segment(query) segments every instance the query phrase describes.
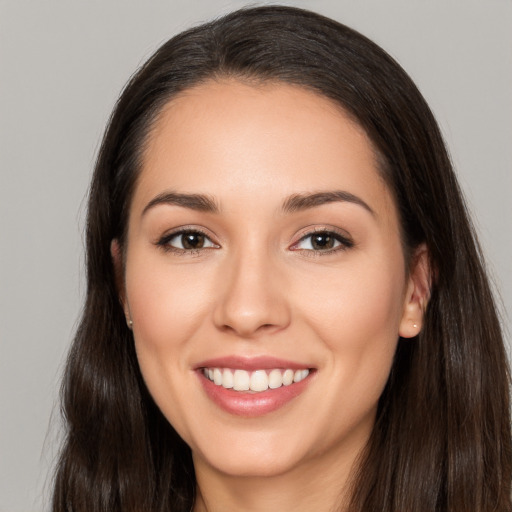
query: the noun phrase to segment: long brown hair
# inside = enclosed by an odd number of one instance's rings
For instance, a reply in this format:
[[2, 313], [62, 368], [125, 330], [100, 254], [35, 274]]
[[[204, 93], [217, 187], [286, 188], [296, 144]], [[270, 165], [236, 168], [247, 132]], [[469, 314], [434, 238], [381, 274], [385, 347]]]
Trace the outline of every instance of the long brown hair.
[[289, 7], [271, 6], [241, 10], [178, 35], [162, 46], [129, 82], [114, 109], [99, 153], [89, 196], [87, 231], [87, 296], [81, 321], [68, 360], [62, 388], [62, 405], [67, 431], [55, 478], [52, 512], [141, 511], [189, 512], [195, 500], [195, 479], [190, 450], [158, 410], [145, 387], [137, 363], [131, 331], [127, 328], [116, 290], [116, 280], [110, 254], [110, 242], [116, 237], [123, 245], [130, 202], [141, 165], [142, 154], [152, 126], [163, 106], [177, 93], [204, 80], [231, 75], [242, 80], [280, 81], [305, 87], [338, 103], [365, 129], [376, 149], [382, 174], [395, 197], [399, 209], [406, 256], [421, 243], [426, 243], [433, 271], [431, 295], [422, 332], [413, 340], [400, 340], [390, 377], [379, 403], [375, 428], [353, 477], [352, 511], [477, 512], [511, 510], [511, 445], [508, 366], [500, 326], [481, 255], [439, 128], [423, 97], [401, 67], [379, 47], [354, 30], [311, 12]]

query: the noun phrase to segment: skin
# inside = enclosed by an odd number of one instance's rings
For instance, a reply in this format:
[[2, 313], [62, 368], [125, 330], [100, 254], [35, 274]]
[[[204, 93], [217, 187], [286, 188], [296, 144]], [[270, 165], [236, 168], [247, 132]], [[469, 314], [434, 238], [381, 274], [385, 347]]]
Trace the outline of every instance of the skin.
[[[331, 510], [346, 497], [350, 471], [372, 431], [378, 401], [389, 374], [398, 338], [417, 335], [428, 295], [427, 252], [419, 247], [410, 269], [404, 260], [396, 205], [378, 171], [374, 150], [364, 131], [330, 100], [301, 88], [284, 84], [251, 85], [229, 79], [204, 83], [174, 98], [163, 111], [151, 135], [131, 206], [124, 262], [117, 240], [111, 246], [116, 267], [125, 269], [121, 293], [127, 319], [131, 319], [139, 364], [150, 393], [168, 420], [192, 449], [198, 484], [197, 511]], [[226, 413], [206, 396], [195, 369], [199, 361], [229, 355], [252, 356], [268, 355], [294, 361], [316, 370], [304, 392], [276, 411], [253, 419]], [[336, 201], [285, 213], [281, 205], [291, 195], [344, 190], [362, 202]], [[209, 195], [219, 207], [219, 213], [200, 211], [174, 204], [147, 204], [168, 191]], [[168, 248], [181, 242], [180, 236], [159, 245], [164, 236], [183, 226], [205, 232], [208, 247], [193, 251]], [[337, 245], [331, 252], [311, 248], [311, 230], [332, 231], [350, 241], [353, 246]]]

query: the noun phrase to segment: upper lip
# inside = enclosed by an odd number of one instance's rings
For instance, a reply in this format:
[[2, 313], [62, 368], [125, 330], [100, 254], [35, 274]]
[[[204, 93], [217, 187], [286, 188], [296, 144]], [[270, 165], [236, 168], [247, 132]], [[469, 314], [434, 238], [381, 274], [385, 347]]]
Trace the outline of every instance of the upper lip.
[[196, 365], [194, 369], [207, 368], [226, 368], [239, 369], [251, 371], [280, 368], [285, 369], [294, 369], [294, 370], [311, 368], [311, 365], [294, 361], [286, 360], [270, 356], [252, 356], [250, 357], [244, 356], [232, 355], [205, 360]]

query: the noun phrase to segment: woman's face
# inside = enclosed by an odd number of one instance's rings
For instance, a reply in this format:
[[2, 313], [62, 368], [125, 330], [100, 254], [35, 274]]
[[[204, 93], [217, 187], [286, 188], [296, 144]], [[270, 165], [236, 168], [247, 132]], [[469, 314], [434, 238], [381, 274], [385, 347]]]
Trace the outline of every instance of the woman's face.
[[[193, 450], [194, 462], [231, 475], [273, 475], [331, 461], [352, 460], [366, 441], [373, 426], [378, 400], [388, 377], [399, 335], [412, 336], [419, 332], [421, 317], [416, 272], [407, 273], [401, 243], [396, 208], [388, 188], [379, 175], [374, 152], [365, 133], [330, 100], [300, 88], [283, 84], [247, 85], [232, 79], [198, 85], [172, 100], [162, 112], [150, 139], [130, 210], [125, 265], [123, 300], [127, 316], [131, 318], [138, 360], [147, 386], [160, 410]], [[118, 246], [112, 244], [115, 263], [120, 266]]]

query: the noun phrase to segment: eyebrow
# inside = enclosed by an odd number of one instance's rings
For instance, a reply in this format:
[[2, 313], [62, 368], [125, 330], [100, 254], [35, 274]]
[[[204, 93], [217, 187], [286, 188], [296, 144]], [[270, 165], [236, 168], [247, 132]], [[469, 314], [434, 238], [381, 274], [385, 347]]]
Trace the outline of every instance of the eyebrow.
[[[375, 212], [367, 203], [357, 196], [347, 191], [321, 191], [323, 192], [296, 194], [289, 196], [283, 203], [281, 208], [283, 213], [287, 214], [314, 208], [326, 204], [334, 202], [348, 202], [361, 206], [375, 217]], [[202, 194], [192, 194], [169, 191], [158, 195], [147, 204], [143, 210], [142, 215], [152, 208], [158, 205], [174, 205], [202, 212], [218, 214], [221, 210], [214, 197]]]
[[170, 192], [165, 192], [157, 196], [146, 205], [142, 213], [143, 216], [147, 211], [156, 206], [166, 204], [179, 206], [197, 211], [212, 213], [219, 213], [220, 209], [213, 197], [201, 194], [194, 194], [180, 193], [169, 191]]
[[282, 206], [282, 211], [285, 213], [291, 213], [301, 211], [334, 202], [349, 202], [361, 206], [374, 216], [376, 215], [373, 209], [363, 200], [357, 196], [347, 191], [322, 191], [322, 192], [299, 194], [295, 194], [286, 199]]

